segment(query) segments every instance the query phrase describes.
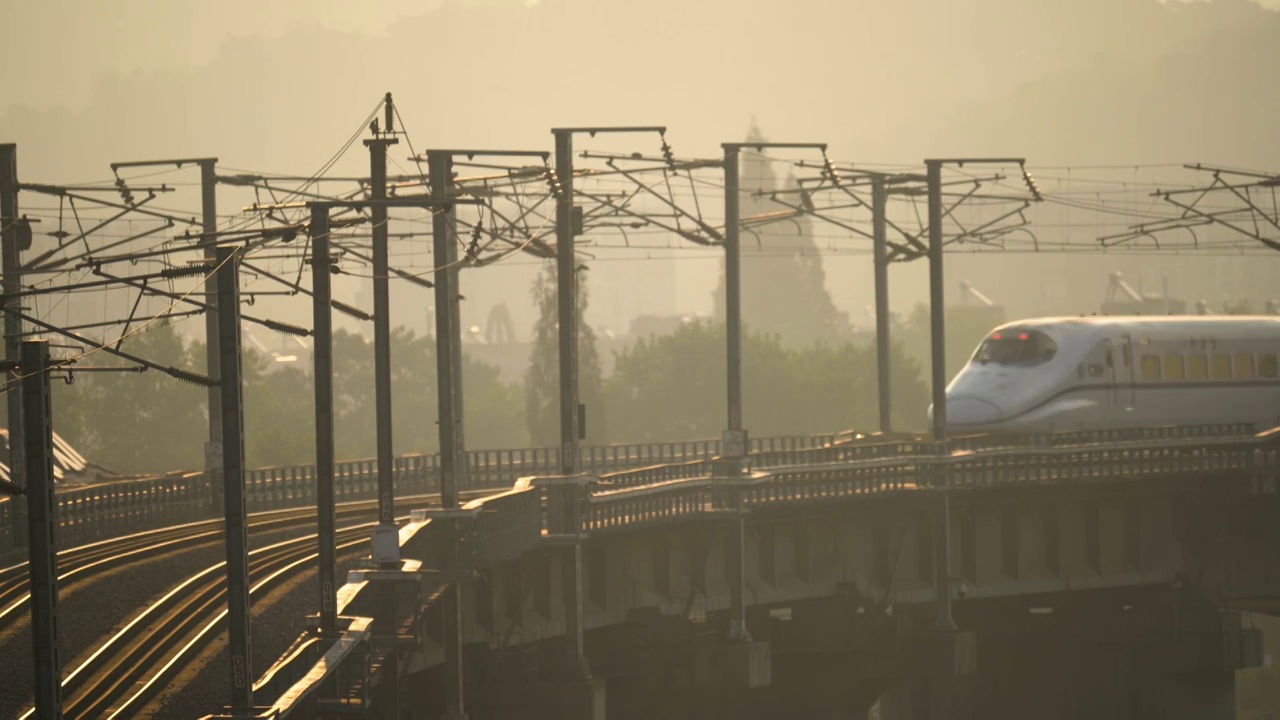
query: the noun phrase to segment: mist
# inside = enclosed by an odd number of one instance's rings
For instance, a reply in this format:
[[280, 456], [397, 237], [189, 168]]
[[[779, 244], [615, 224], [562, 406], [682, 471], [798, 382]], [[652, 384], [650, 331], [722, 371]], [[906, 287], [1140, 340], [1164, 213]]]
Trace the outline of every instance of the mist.
[[[308, 175], [327, 161], [384, 92], [392, 91], [413, 146], [550, 149], [550, 127], [564, 125], [665, 124], [673, 151], [685, 157], [717, 157], [720, 142], [744, 139], [754, 127], [768, 140], [827, 142], [830, 156], [858, 164], [912, 166], [931, 156], [1018, 155], [1045, 177], [1046, 191], [1081, 191], [1079, 168], [1133, 166], [1135, 185], [1162, 175], [1155, 167], [1201, 161], [1256, 169], [1280, 166], [1280, 142], [1271, 128], [1280, 111], [1280, 11], [1248, 0], [1161, 3], [1154, 0], [823, 2], [589, 2], [585, 0], [381, 3], [375, 12], [341, 3], [228, 3], [212, 6], [137, 1], [112, 4], [32, 3], [10, 7], [11, 20], [28, 30], [0, 48], [7, 97], [0, 104], [0, 131], [20, 147], [21, 180], [65, 183], [103, 179], [112, 160], [213, 155], [227, 169]], [[982, 253], [948, 260], [949, 302], [965, 302], [959, 283], [967, 281], [1002, 308], [1006, 317], [1097, 311], [1117, 270], [1138, 286], [1219, 307], [1247, 299], [1260, 310], [1277, 264], [1270, 256], [1185, 258], [1148, 254]], [[603, 340], [629, 335], [637, 318], [709, 318], [715, 315], [721, 256], [672, 242], [660, 247], [590, 257], [592, 302], [586, 318]], [[510, 313], [516, 341], [528, 341], [535, 318], [529, 292], [540, 263], [519, 258], [464, 275], [464, 326], [480, 334], [497, 306]], [[870, 325], [871, 265], [866, 243], [854, 247], [812, 223], [806, 231], [833, 306], [855, 329]], [[428, 334], [431, 299], [422, 289], [398, 283], [393, 290], [395, 323]], [[893, 268], [890, 300], [902, 318], [927, 296], [922, 262]], [[369, 284], [347, 276], [334, 285], [343, 301], [368, 305]], [[265, 300], [272, 315], [304, 325], [309, 313], [305, 303]], [[471, 347], [515, 381], [526, 361]], [[361, 152], [348, 152], [330, 172], [363, 175], [368, 165]], [[1109, 228], [1089, 227], [1074, 217], [1070, 240], [1087, 244]], [[405, 146], [393, 155], [392, 172], [413, 172]], [[127, 293], [102, 300], [127, 312]], [[338, 322], [351, 332], [370, 332], [356, 322]], [[613, 357], [607, 346], [600, 352], [607, 372]], [[197, 322], [182, 327], [199, 338]]]

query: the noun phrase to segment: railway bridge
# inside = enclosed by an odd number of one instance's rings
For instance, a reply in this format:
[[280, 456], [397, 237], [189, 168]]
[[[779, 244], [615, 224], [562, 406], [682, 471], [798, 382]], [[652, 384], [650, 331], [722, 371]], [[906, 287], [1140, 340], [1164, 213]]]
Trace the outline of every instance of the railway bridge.
[[756, 442], [745, 460], [721, 460], [716, 444], [655, 453], [664, 463], [570, 476], [533, 473], [451, 511], [418, 510], [400, 530], [401, 561], [353, 571], [338, 595], [339, 633], [308, 633], [257, 681], [255, 696], [262, 717], [392, 717], [391, 708], [411, 708], [414, 716], [615, 718], [694, 717], [865, 717], [873, 709], [885, 718], [1054, 717], [1266, 717], [1277, 708], [1277, 676], [1264, 662], [1261, 632], [1247, 625], [1248, 611], [1274, 612], [1280, 599], [1279, 523], [1280, 431], [1257, 434], [1240, 425], [1002, 438], [954, 438], [942, 444], [883, 436]]
[[[25, 321], [97, 348], [68, 330], [11, 311], [5, 330], [9, 371], [21, 369], [20, 391], [8, 393], [9, 428], [22, 428], [21, 465], [29, 519], [0, 502], [0, 529], [28, 519], [38, 706], [61, 707], [56, 632], [57, 549], [144, 528], [224, 517], [227, 636], [236, 717], [624, 718], [795, 717], [967, 718], [972, 717], [1276, 717], [1280, 680], [1264, 662], [1260, 633], [1245, 622], [1249, 611], [1273, 611], [1280, 596], [1280, 561], [1276, 553], [1280, 435], [1238, 425], [947, 439], [943, 273], [945, 164], [1017, 164], [1033, 198], [1041, 196], [1020, 158], [926, 159], [924, 175], [861, 174], [872, 190], [880, 428], [890, 426], [888, 262], [885, 204], [891, 185], [910, 181], [927, 197], [929, 219], [909, 254], [929, 262], [933, 442], [900, 436], [747, 439], [742, 388], [741, 150], [783, 148], [821, 153], [827, 178], [837, 176], [822, 143], [724, 143], [722, 159], [691, 163], [724, 171], [723, 229], [698, 223], [724, 249], [727, 422], [723, 442], [581, 448], [586, 409], [579, 396], [576, 236], [586, 233], [591, 212], [575, 192], [574, 135], [666, 132], [665, 126], [554, 128], [555, 153], [520, 151], [427, 150], [427, 195], [388, 196], [386, 160], [395, 114], [388, 93], [383, 126], [371, 124], [369, 188], [344, 198], [309, 197], [306, 230], [310, 244], [316, 467], [245, 469], [239, 264], [251, 256], [247, 235], [204, 246], [209, 431], [205, 471], [53, 492], [48, 350], [43, 341], [18, 341]], [[554, 207], [560, 448], [505, 452], [463, 452], [457, 205], [484, 204], [454, 177], [453, 156], [541, 156], [547, 172], [528, 176]], [[439, 456], [392, 457], [388, 210], [431, 209], [434, 283]], [[333, 271], [330, 211], [368, 210], [372, 240], [376, 462], [334, 464]], [[247, 510], [316, 507], [316, 556], [319, 584], [314, 627], [263, 674], [251, 667]], [[339, 586], [336, 575], [336, 501], [377, 502], [370, 557]], [[158, 162], [200, 166], [203, 234], [218, 237], [215, 158]], [[24, 296], [18, 223], [9, 223], [4, 252], [8, 298]], [[4, 145], [0, 182], [7, 216], [17, 218], [16, 148]], [[397, 523], [395, 499], [431, 493], [440, 501]], [[344, 548], [363, 541], [367, 526], [343, 528]], [[192, 380], [198, 375], [146, 361], [143, 365]]]

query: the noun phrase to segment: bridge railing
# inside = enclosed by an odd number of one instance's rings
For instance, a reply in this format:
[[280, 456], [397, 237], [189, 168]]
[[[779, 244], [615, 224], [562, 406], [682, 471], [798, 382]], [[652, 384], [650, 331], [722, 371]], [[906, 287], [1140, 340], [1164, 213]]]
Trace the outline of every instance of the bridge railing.
[[1275, 488], [1280, 485], [1280, 430], [1255, 435], [1215, 436], [1204, 428], [1194, 429], [1160, 429], [1140, 432], [1067, 434], [1036, 438], [1028, 443], [938, 454], [932, 444], [874, 443], [765, 454], [761, 457], [779, 462], [773, 469], [761, 468], [753, 455], [753, 469], [762, 471], [752, 478], [715, 478], [711, 463], [642, 468], [603, 476], [590, 497], [584, 523], [591, 533], [626, 529], [728, 510], [731, 495], [740, 491], [745, 508], [779, 507], [794, 503], [825, 503], [874, 494], [931, 491], [944, 487], [955, 492], [1022, 485], [1170, 478], [1229, 472]]
[[[217, 492], [203, 472], [195, 471], [61, 488], [57, 494], [59, 544], [65, 547], [167, 525], [216, 519], [222, 515]], [[561, 469], [559, 448], [518, 448], [468, 451], [464, 491], [507, 488], [517, 477], [555, 474]], [[580, 466], [584, 472], [603, 473], [631, 467], [714, 458], [720, 451], [719, 439], [669, 443], [642, 443], [580, 447]], [[247, 510], [253, 512], [315, 505], [315, 465], [252, 468], [245, 473]], [[393, 471], [395, 486], [399, 494], [419, 494], [439, 491], [439, 455], [432, 453], [395, 457]], [[370, 458], [336, 463], [335, 470], [335, 495], [338, 502], [373, 500], [376, 495], [377, 479], [376, 462]], [[6, 498], [0, 499], [0, 555], [14, 548], [12, 503]], [[804, 447], [826, 442], [820, 438], [791, 437], [755, 439], [752, 447]]]
[[1044, 448], [1122, 443], [1163, 443], [1189, 439], [1252, 436], [1255, 432], [1253, 424], [1232, 423], [1168, 427], [1028, 434], [955, 436], [944, 441], [941, 445], [922, 437], [900, 437], [888, 439], [878, 435], [861, 436], [835, 443], [815, 447], [764, 451], [752, 455], [752, 467], [767, 468], [828, 463], [869, 461], [877, 459], [947, 455], [959, 452], [980, 452], [1027, 448]]
[[[1017, 448], [1047, 448], [1108, 443], [1156, 443], [1249, 435], [1253, 428], [1242, 423], [1128, 430], [1073, 432], [1040, 435], [955, 437], [940, 446], [918, 437], [866, 435], [852, 433], [751, 438], [751, 466], [764, 469], [924, 457], [961, 452], [984, 453]], [[178, 472], [156, 477], [124, 480], [64, 489], [57, 493], [60, 545], [69, 546], [166, 525], [214, 519], [221, 515], [217, 492], [202, 472]], [[643, 443], [580, 447], [580, 470], [597, 475], [606, 489], [634, 488], [708, 475], [721, 450], [719, 439], [671, 443]], [[559, 474], [560, 460], [558, 448], [476, 450], [467, 453], [467, 471], [463, 490], [508, 488], [515, 477]], [[315, 467], [310, 465], [252, 469], [246, 472], [246, 503], [250, 512], [308, 506], [315, 503]], [[398, 494], [418, 494], [438, 491], [439, 459], [437, 454], [416, 454], [395, 458], [394, 479]], [[337, 463], [335, 470], [335, 493], [339, 502], [374, 500], [377, 485], [376, 462], [365, 459]], [[0, 501], [0, 553], [14, 547], [12, 506], [7, 500]]]
[[604, 486], [612, 489], [640, 487], [668, 481], [703, 477], [711, 473], [713, 465], [712, 460], [693, 460], [685, 462], [652, 465], [598, 475], [600, 481]]
[[666, 480], [643, 486], [634, 486], [591, 493], [584, 520], [585, 530], [590, 533], [675, 521], [701, 515], [725, 507], [720, 501], [717, 483], [708, 477]]
[[124, 483], [106, 483], [73, 488], [57, 493], [59, 544], [64, 547], [86, 543], [112, 535], [203, 519], [210, 504], [210, 489], [202, 473], [182, 473]]
[[1107, 443], [1147, 443], [1189, 439], [1251, 436], [1257, 432], [1253, 423], [1216, 423], [1210, 424], [1118, 429], [1065, 431], [1052, 433], [1035, 433], [1000, 435], [985, 434], [953, 437], [946, 441], [948, 451], [968, 450], [972, 451], [996, 448], [1031, 447], [1053, 447]]

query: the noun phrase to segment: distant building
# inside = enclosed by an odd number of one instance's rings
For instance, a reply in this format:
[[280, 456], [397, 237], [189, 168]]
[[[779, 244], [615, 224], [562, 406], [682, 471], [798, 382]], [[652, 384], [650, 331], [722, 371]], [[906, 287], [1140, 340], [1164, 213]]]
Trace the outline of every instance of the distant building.
[[[842, 342], [850, 336], [850, 318], [836, 308], [826, 288], [826, 278], [818, 248], [813, 241], [809, 216], [792, 214], [789, 208], [769, 198], [768, 193], [777, 190], [794, 190], [797, 184], [790, 175], [779, 189], [773, 162], [762, 154], [744, 147], [740, 163], [740, 211], [743, 227], [741, 234], [742, 308], [743, 320], [749, 330], [777, 335], [784, 345], [793, 347], [813, 344]], [[725, 318], [723, 268], [714, 299], [714, 311], [717, 321]], [[748, 143], [766, 141], [758, 128], [753, 125], [746, 139]], [[799, 199], [791, 194], [791, 204], [799, 203]]]

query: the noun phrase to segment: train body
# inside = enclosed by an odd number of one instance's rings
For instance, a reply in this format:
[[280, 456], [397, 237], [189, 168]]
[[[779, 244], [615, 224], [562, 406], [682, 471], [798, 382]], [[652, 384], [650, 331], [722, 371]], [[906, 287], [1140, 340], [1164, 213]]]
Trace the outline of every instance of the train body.
[[1235, 422], [1253, 423], [1260, 428], [1280, 425], [1280, 318], [1273, 316], [1140, 316], [1132, 317], [1073, 317], [1028, 319], [1001, 325], [988, 335], [946, 389], [948, 432], [1047, 432]]

